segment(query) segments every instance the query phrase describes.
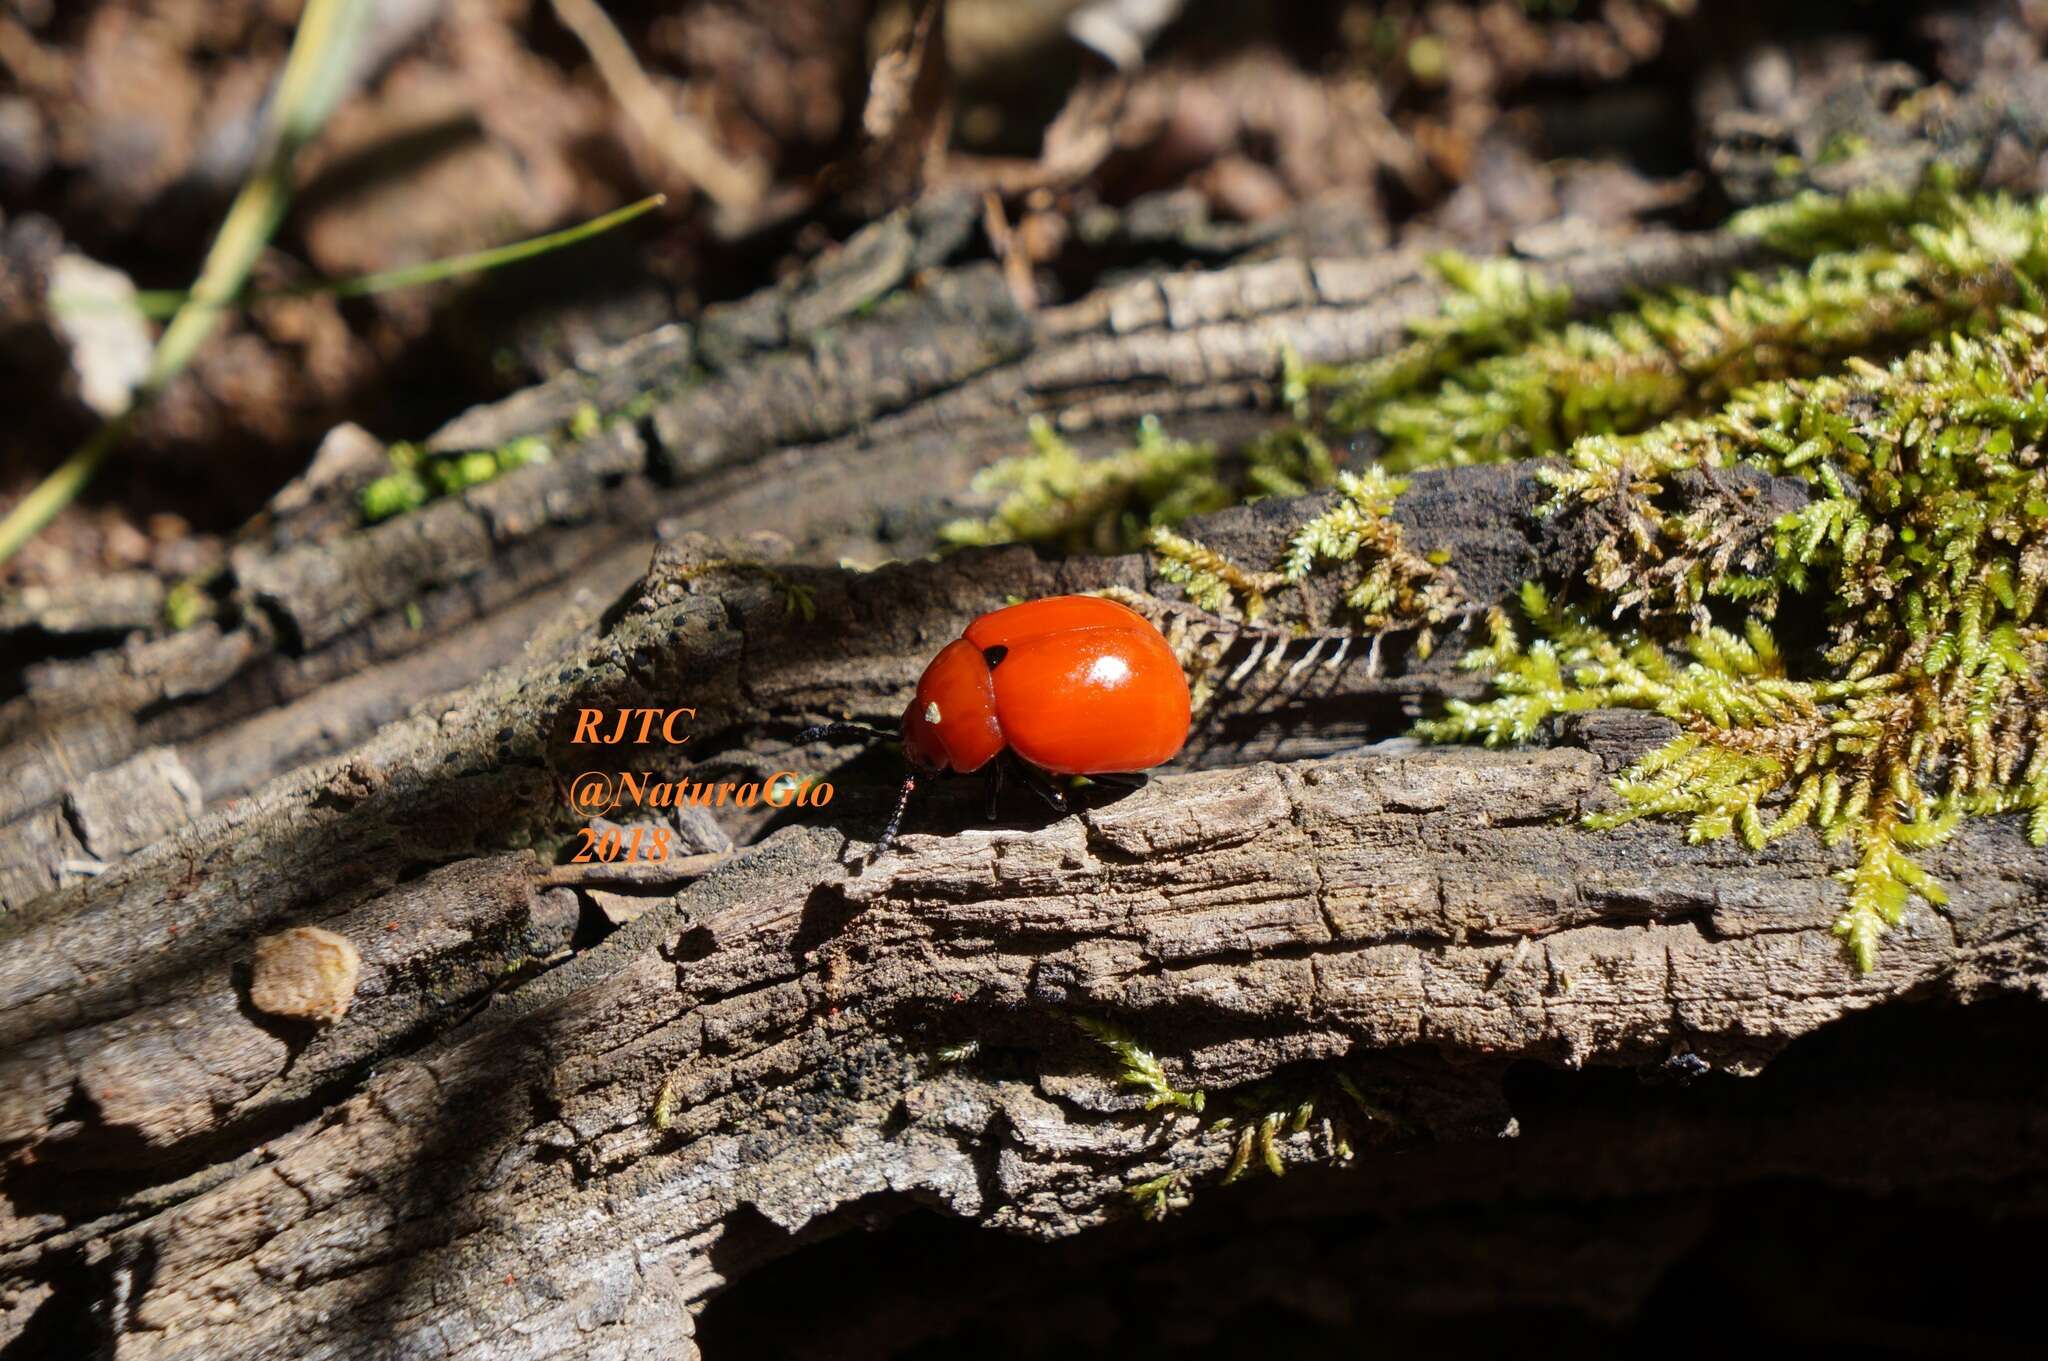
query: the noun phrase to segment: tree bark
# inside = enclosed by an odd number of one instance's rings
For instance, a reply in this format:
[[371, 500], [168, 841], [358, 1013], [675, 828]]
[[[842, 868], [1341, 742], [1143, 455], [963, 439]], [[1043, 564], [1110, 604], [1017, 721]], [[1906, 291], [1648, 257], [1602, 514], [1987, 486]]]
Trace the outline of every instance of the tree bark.
[[[1040, 412], [1085, 433], [1150, 408], [1224, 432], [1276, 377], [1283, 341], [1312, 361], [1373, 354], [1435, 298], [1410, 261], [1271, 261], [1126, 285], [1027, 321], [974, 270], [820, 336], [931, 261], [914, 217], [898, 241], [860, 244], [860, 278], [800, 281], [709, 329], [714, 364], [639, 422], [613, 426], [546, 463], [368, 530], [283, 518], [239, 557], [221, 622], [44, 668], [6, 714], [12, 914], [0, 929], [0, 1337], [28, 1353], [79, 1337], [120, 1357], [693, 1356], [698, 1315], [727, 1286], [797, 1247], [916, 1208], [1031, 1239], [1136, 1235], [1145, 1208], [1256, 1217], [1283, 1170], [1330, 1214], [1383, 1199], [1439, 1206], [1474, 1167], [1569, 1198], [1741, 1181], [1792, 1168], [1848, 1184], [1934, 1185], [1951, 1166], [1847, 1139], [1821, 1091], [1793, 1094], [1794, 1113], [1689, 1127], [1647, 1094], [1521, 1155], [1497, 1151], [1519, 1122], [1502, 1084], [1512, 1066], [1750, 1079], [1788, 1046], [1876, 1007], [2040, 995], [2048, 949], [2048, 860], [2007, 820], [1979, 820], [1928, 859], [1952, 901], [1914, 909], [1868, 976], [1852, 972], [1830, 931], [1845, 854], [1802, 834], [1758, 854], [1654, 824], [1584, 832], [1614, 770], [1669, 732], [1641, 715], [1583, 715], [1547, 749], [1499, 753], [1421, 748], [1400, 735], [1416, 712], [1474, 687], [1449, 644], [1423, 660], [1405, 632], [1332, 656], [1193, 609], [1138, 556], [1046, 561], [1020, 547], [858, 570], [804, 564], [921, 550], [974, 469]], [[929, 653], [1005, 597], [1121, 589], [1223, 684], [1179, 767], [1059, 818], [1017, 799], [985, 822], [978, 787], [930, 789], [896, 849], [870, 856], [897, 774], [886, 757], [791, 743], [810, 720], [896, 716]], [[1543, 516], [1534, 466], [1421, 474], [1398, 510], [1417, 550], [1450, 549], [1473, 615], [1581, 551], [1569, 520]], [[689, 853], [639, 870], [566, 864], [579, 821], [563, 796], [587, 770], [744, 782], [789, 769], [831, 779], [827, 807], [698, 809], [678, 826]], [[291, 925], [321, 925], [355, 944], [363, 969], [349, 1012], [330, 1027], [265, 1015], [249, 1001], [254, 941]], [[1563, 265], [1589, 308], [1631, 283], [1730, 268], [1751, 248], [1716, 238], [1646, 238]], [[1942, 1136], [1988, 1176], [2041, 1174], [2017, 1098], [1960, 1113]], [[572, 741], [581, 709], [694, 708], [685, 746], [597, 748]], [[1313, 506], [1270, 502], [1198, 524], [1204, 541], [1256, 562]], [[491, 443], [562, 407], [559, 391], [468, 417], [451, 442]], [[1102, 1024], [1158, 1059], [1152, 1087], [1122, 1080]], [[642, 391], [686, 348], [673, 334], [624, 357]], [[1894, 1090], [1874, 1078], [1843, 1109], [1875, 1119]], [[1759, 481], [1758, 505], [1794, 506], [1803, 488]], [[1596, 1312], [1627, 1302], [1579, 1281]]]

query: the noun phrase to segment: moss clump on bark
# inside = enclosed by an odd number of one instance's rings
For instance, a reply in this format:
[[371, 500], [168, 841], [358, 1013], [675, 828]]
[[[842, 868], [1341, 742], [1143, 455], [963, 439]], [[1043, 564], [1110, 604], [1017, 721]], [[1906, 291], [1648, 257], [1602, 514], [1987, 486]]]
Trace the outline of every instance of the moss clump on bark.
[[[1524, 593], [1530, 639], [1496, 618], [1493, 642], [1466, 660], [1493, 673], [1497, 695], [1420, 727], [1436, 740], [1527, 741], [1558, 711], [1610, 706], [1653, 708], [1686, 730], [1616, 780], [1620, 808], [1588, 818], [1594, 827], [1657, 814], [1684, 817], [1696, 841], [1738, 834], [1754, 849], [1806, 825], [1856, 849], [1836, 930], [1861, 969], [1915, 896], [1939, 905], [1945, 894], [1915, 857], [1972, 815], [2026, 810], [2034, 840], [2048, 839], [2048, 630], [2037, 620], [2042, 581], [2048, 578], [2048, 483], [2038, 442], [2048, 422], [2048, 325], [2035, 312], [2048, 277], [2048, 205], [1956, 193], [1938, 181], [1919, 190], [1804, 197], [1743, 215], [1736, 227], [1813, 257], [1804, 272], [1656, 299], [1621, 317], [1547, 333], [1422, 393], [1383, 403], [1370, 416], [1395, 461], [1411, 465], [1479, 461], [1566, 449], [1551, 513], [1597, 514], [1605, 528], [1584, 578]], [[1727, 514], [1664, 514], [1658, 500], [1672, 477], [1741, 466], [1810, 482], [1814, 499], [1776, 522], [1767, 550], [1737, 560]], [[1767, 622], [1789, 596], [1818, 603], [1830, 619], [1822, 645], [1782, 651]]]
[[[2048, 475], [2039, 441], [2048, 424], [2048, 320], [2014, 313], [1994, 336], [1951, 336], [1883, 367], [1853, 359], [1840, 375], [1754, 387], [1709, 418], [1670, 423], [1634, 437], [1581, 440], [1554, 481], [1562, 500], [1601, 501], [1625, 484], [1654, 491], [1673, 474], [1740, 463], [1813, 482], [1816, 498], [1777, 522], [1773, 559], [1762, 574], [1715, 573], [1698, 552], [1699, 527], [1672, 519], [1647, 525], [1655, 557], [1693, 565], [1682, 575], [1742, 618], [1741, 631], [1691, 621], [1674, 647], [1644, 601], [1615, 629], [1592, 623], [1592, 610], [1613, 596], [1597, 592], [1585, 610], [1559, 606], [1534, 587], [1524, 597], [1534, 636], [1527, 644], [1501, 620], [1493, 644], [1466, 659], [1494, 670], [1497, 698], [1459, 705], [1421, 731], [1443, 740], [1517, 741], [1532, 736], [1548, 714], [1577, 707], [1649, 707], [1682, 723], [1686, 732], [1617, 779], [1621, 808], [1588, 819], [1598, 827], [1652, 814], [1684, 816], [1696, 841], [1738, 833], [1755, 849], [1804, 825], [1856, 847], [1837, 930], [1862, 969], [1873, 965], [1878, 937], [1901, 921], [1908, 899], [1947, 900], [1913, 854], [1946, 839], [1965, 816], [2024, 810], [2034, 843], [2048, 841], [2048, 635], [2038, 614], [2048, 570]], [[1785, 594], [1825, 601], [1830, 624], [1824, 646], [1788, 659], [1758, 614], [1758, 603]]]
[[524, 436], [510, 440], [494, 449], [431, 454], [410, 443], [393, 444], [387, 454], [393, 470], [371, 482], [359, 492], [358, 505], [365, 522], [373, 523], [415, 510], [433, 499], [454, 494], [488, 482], [516, 468], [551, 460], [554, 452], [547, 441], [537, 436]]
[[[1497, 694], [1421, 725], [1436, 740], [1515, 742], [1537, 739], [1552, 714], [1595, 707], [1651, 708], [1681, 723], [1683, 735], [1618, 778], [1619, 809], [1588, 819], [1596, 827], [1644, 816], [1683, 816], [1694, 839], [1739, 835], [1755, 848], [1804, 826], [1856, 850], [1837, 930], [1863, 969], [1914, 897], [1939, 905], [1944, 893], [1917, 857], [1970, 816], [2024, 810], [2035, 841], [2048, 839], [2048, 634], [2038, 614], [2048, 563], [2048, 482], [2040, 447], [2048, 409], [2048, 204], [1962, 192], [1940, 171], [1917, 186], [1800, 197], [1743, 213], [1730, 225], [1797, 263], [1773, 275], [1740, 275], [1719, 291], [1668, 290], [1607, 318], [1565, 324], [1570, 298], [1512, 263], [1439, 259], [1447, 303], [1395, 353], [1346, 369], [1284, 370], [1294, 420], [1253, 446], [1234, 476], [1210, 449], [1195, 458], [1150, 425], [1132, 455], [1091, 463], [1051, 445], [1000, 472], [1031, 504], [1006, 522], [1013, 537], [1101, 549], [1135, 542], [1105, 525], [1146, 526], [1157, 568], [1206, 610], [1257, 618], [1278, 586], [1334, 572], [1361, 632], [1418, 629], [1425, 656], [1433, 625], [1467, 608], [1444, 564], [1410, 550], [1390, 513], [1403, 486], [1392, 471], [1560, 454], [1547, 514], [1580, 516], [1594, 547], [1582, 572], [1525, 593], [1526, 629], [1495, 616], [1492, 641], [1465, 661], [1493, 673]], [[1239, 565], [1171, 527], [1191, 509], [1337, 481], [1343, 499], [1299, 528], [1282, 562]], [[1689, 498], [1686, 512], [1667, 509], [1669, 483], [1743, 467], [1811, 484], [1807, 506], [1765, 524], [1734, 490]], [[1782, 648], [1770, 622], [1794, 598], [1828, 617], [1822, 640]], [[1362, 471], [1338, 471], [1327, 450], [1348, 438], [1375, 460]]]
[[1396, 470], [1555, 454], [1585, 435], [1634, 432], [1679, 413], [1707, 410], [1760, 381], [1825, 373], [1852, 357], [1887, 357], [1937, 336], [1992, 328], [2005, 306], [2039, 307], [2048, 278], [2048, 207], [2001, 198], [1924, 192], [1864, 194], [1848, 200], [1813, 196], [1744, 213], [1731, 226], [1807, 263], [1769, 276], [1742, 275], [1725, 291], [1668, 290], [1615, 317], [1543, 330], [1526, 343], [1477, 361], [1427, 391], [1386, 392], [1386, 384], [1335, 375], [1330, 423], [1339, 435], [1371, 429], [1385, 442], [1379, 461]]

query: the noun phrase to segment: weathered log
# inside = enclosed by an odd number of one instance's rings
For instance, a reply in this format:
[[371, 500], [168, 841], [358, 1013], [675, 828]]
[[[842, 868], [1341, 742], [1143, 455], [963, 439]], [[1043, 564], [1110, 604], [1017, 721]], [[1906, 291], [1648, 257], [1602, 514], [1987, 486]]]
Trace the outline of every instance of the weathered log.
[[[1732, 1184], [1789, 1170], [1847, 1186], [1940, 1186], [1966, 1157], [1988, 1177], [2039, 1178], [2023, 1100], [1988, 1101], [1950, 1123], [1923, 1162], [1841, 1132], [1900, 1114], [1899, 1087], [1871, 1078], [1840, 1109], [1795, 1088], [1781, 1118], [1735, 1103], [1704, 1127], [1650, 1100], [1568, 1122], [1519, 1149], [1508, 1072], [1693, 1074], [1724, 1092], [1856, 1013], [2002, 998], [1967, 1015], [2033, 1017], [2048, 959], [2048, 861], [2008, 820], [1980, 820], [1928, 858], [1951, 902], [1914, 909], [1868, 976], [1853, 972], [1831, 933], [1845, 851], [1796, 835], [1759, 854], [1647, 824], [1594, 835], [1576, 824], [1624, 762], [1670, 732], [1642, 714], [1580, 715], [1543, 751], [1424, 750], [1402, 736], [1415, 713], [1475, 687], [1448, 644], [1425, 660], [1396, 632], [1326, 668], [1300, 643], [1197, 612], [1139, 556], [1046, 561], [1019, 547], [858, 570], [815, 563], [922, 552], [979, 465], [1015, 446], [1031, 413], [1106, 444], [1131, 415], [1173, 410], [1186, 434], [1245, 432], [1288, 347], [1315, 361], [1378, 353], [1438, 299], [1415, 259], [1272, 261], [1127, 284], [1024, 321], [982, 272], [934, 273], [914, 295], [859, 313], [949, 252], [939, 218], [723, 316], [454, 426], [444, 443], [493, 442], [704, 364], [644, 420], [611, 425], [558, 457], [380, 527], [282, 515], [238, 553], [219, 621], [34, 669], [3, 715], [0, 977], [0, 1345], [142, 1356], [692, 1355], [698, 1317], [731, 1283], [809, 1243], [919, 1207], [969, 1227], [1143, 1252], [1141, 1213], [1195, 1199], [1195, 1222], [1456, 1204], [1470, 1187], [1530, 1183], [1556, 1200]], [[1182, 761], [1143, 789], [1055, 818], [1019, 799], [989, 822], [971, 781], [928, 789], [895, 851], [868, 855], [898, 774], [887, 758], [791, 742], [818, 718], [891, 719], [933, 648], [1005, 596], [1116, 588], [1227, 677]], [[1416, 550], [1446, 550], [1474, 616], [1531, 577], [1578, 567], [1588, 546], [1528, 465], [1419, 474], [1396, 512]], [[566, 864], [580, 818], [564, 795], [583, 771], [746, 782], [788, 768], [834, 782], [827, 807], [689, 809], [670, 860], [627, 869]], [[296, 925], [346, 936], [362, 963], [347, 1013], [323, 1025], [250, 1005], [256, 941]], [[1598, 308], [1637, 283], [1697, 278], [1747, 260], [1754, 247], [1722, 237], [1651, 237], [1543, 264]], [[1613, 1288], [1532, 1270], [1528, 1295], [1618, 1316], [1685, 1226], [1673, 1216], [1615, 1255]], [[689, 744], [597, 749], [570, 740], [582, 709], [690, 706]], [[1307, 503], [1225, 511], [1191, 530], [1243, 562], [1271, 561]], [[1763, 522], [1805, 498], [1804, 485], [1739, 477]], [[1104, 1023], [1157, 1059], [1147, 1085], [1123, 1081]], [[77, 610], [47, 622], [134, 620]]]
[[[318, 1116], [190, 1179], [173, 1205], [117, 1204], [70, 1228], [52, 1180], [15, 1174], [12, 1274], [70, 1252], [110, 1314], [117, 1355], [382, 1355], [447, 1344], [451, 1350], [675, 1354], [707, 1294], [864, 1196], [904, 1196], [993, 1227], [1060, 1236], [1133, 1213], [1132, 1188], [1174, 1174], [1196, 1189], [1222, 1175], [1256, 1116], [1217, 1120], [1227, 1092], [1278, 1077], [1282, 1112], [1321, 1094], [1320, 1115], [1274, 1141], [1283, 1161], [1330, 1160], [1346, 1144], [1366, 1167], [1392, 1149], [1507, 1131], [1498, 1081], [1506, 1061], [1661, 1063], [1679, 1051], [1740, 1071], [1841, 1015], [1891, 999], [2038, 989], [2048, 934], [2038, 907], [2048, 862], [2003, 825], [1972, 831], [1938, 859], [1957, 905], [1917, 917], [1870, 977], [1850, 973], [1827, 929], [1838, 857], [1796, 841], [1763, 862], [1652, 827], [1597, 841], [1568, 823], [1600, 790], [1598, 755], [1561, 751], [1520, 755], [1398, 753], [1166, 777], [1131, 797], [1055, 824], [916, 834], [885, 860], [848, 870], [837, 830], [791, 826], [574, 961], [497, 1001], [455, 1032], [340, 1089]], [[1112, 1018], [1160, 1055], [1176, 1088], [1210, 1088], [1208, 1110], [1144, 1112], [1074, 1020]], [[345, 1070], [355, 1017], [291, 1044], [316, 1073]], [[1340, 1071], [1363, 1099], [1346, 1108], [1326, 1077]]]
[[[1977, 824], [1931, 859], [1953, 902], [1916, 913], [1867, 977], [1850, 970], [1830, 933], [1842, 853], [1796, 837], [1759, 856], [1648, 825], [1595, 836], [1574, 825], [1618, 762], [1659, 735], [1654, 724], [1581, 722], [1558, 750], [1503, 755], [1394, 748], [1273, 766], [1240, 753], [1058, 820], [1020, 811], [983, 826], [973, 791], [941, 793], [890, 856], [862, 859], [888, 778], [847, 767], [832, 806], [738, 823], [755, 846], [585, 949], [544, 861], [564, 814], [557, 785], [585, 755], [565, 740], [580, 707], [684, 702], [696, 708], [696, 769], [742, 760], [809, 716], [894, 710], [925, 654], [994, 596], [1147, 583], [1139, 558], [1049, 563], [1010, 549], [862, 574], [788, 567], [815, 595], [816, 620], [790, 613], [781, 582], [713, 567], [715, 544], [670, 551], [634, 592], [504, 676], [391, 726], [355, 753], [289, 775], [15, 918], [0, 957], [0, 1140], [13, 1150], [0, 1269], [16, 1285], [21, 1330], [49, 1311], [99, 1309], [116, 1355], [382, 1355], [421, 1348], [672, 1355], [715, 1290], [875, 1196], [908, 1197], [991, 1227], [1062, 1236], [1135, 1213], [1135, 1186], [1172, 1198], [1220, 1179], [1256, 1138], [1282, 1166], [1506, 1131], [1500, 1077], [1507, 1062], [1659, 1065], [1676, 1055], [1742, 1073], [1842, 1015], [1894, 999], [2038, 991], [2048, 950], [2047, 859], [2005, 822]], [[246, 1005], [251, 942], [286, 923], [318, 923], [355, 941], [365, 963], [356, 1005], [331, 1027], [277, 1021]], [[1447, 671], [1311, 674], [1301, 703], [1249, 707], [1313, 729], [1377, 693], [1430, 694]], [[1159, 1057], [1175, 1089], [1207, 1089], [1209, 1106], [1145, 1111], [1077, 1021], [1111, 1021]], [[1442, 474], [1532, 553], [1509, 507], [1532, 500], [1529, 468]], [[1298, 1129], [1231, 1108], [1232, 1098], [1315, 1108]], [[1243, 546], [1269, 530], [1256, 510], [1218, 518], [1215, 536]], [[819, 750], [760, 760], [816, 770]]]

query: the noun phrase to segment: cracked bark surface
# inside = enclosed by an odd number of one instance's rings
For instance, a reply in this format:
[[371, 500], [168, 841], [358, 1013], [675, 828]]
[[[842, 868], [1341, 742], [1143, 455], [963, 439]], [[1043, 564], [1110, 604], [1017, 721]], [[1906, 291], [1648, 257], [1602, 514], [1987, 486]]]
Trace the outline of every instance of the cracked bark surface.
[[[1278, 259], [1132, 281], [1027, 319], [1014, 308], [994, 266], [931, 269], [960, 246], [958, 215], [943, 202], [885, 220], [851, 240], [828, 267], [711, 316], [696, 338], [674, 326], [622, 347], [592, 373], [465, 414], [429, 444], [461, 448], [554, 429], [586, 401], [611, 410], [630, 392], [667, 395], [645, 415], [568, 443], [561, 455], [384, 523], [358, 527], [331, 499], [275, 516], [235, 552], [220, 617], [177, 633], [135, 632], [121, 646], [28, 667], [23, 694], [0, 705], [0, 908], [25, 901], [65, 881], [67, 865], [94, 857], [51, 812], [73, 780], [159, 746], [177, 747], [210, 804], [240, 795], [293, 766], [365, 738], [424, 689], [452, 688], [512, 659], [532, 628], [581, 591], [610, 596], [630, 583], [647, 560], [639, 538], [662, 521], [679, 530], [775, 529], [810, 558], [875, 560], [928, 550], [980, 466], [1023, 447], [1026, 417], [1042, 414], [1075, 433], [1082, 449], [1113, 444], [1138, 415], [1179, 413], [1175, 429], [1193, 438], [1242, 435], [1245, 407], [1269, 399], [1288, 346], [1308, 362], [1343, 362], [1385, 351], [1442, 298], [1417, 252], [1353, 260]], [[1536, 271], [1571, 285], [1584, 310], [1612, 306], [1633, 288], [1709, 277], [1760, 259], [1756, 244], [1716, 234], [1649, 233], [1540, 263]], [[66, 630], [81, 616], [132, 624], [131, 614], [104, 616], [90, 590], [1, 625]]]
[[[919, 551], [971, 472], [1039, 410], [1085, 431], [1141, 409], [1187, 410], [1191, 431], [1227, 430], [1274, 372], [1282, 338], [1313, 360], [1370, 354], [1434, 297], [1401, 260], [1262, 263], [1122, 287], [1019, 327], [971, 271], [799, 353], [801, 287], [731, 322], [709, 379], [563, 457], [381, 527], [295, 541], [289, 524], [238, 562], [230, 622], [58, 664], [9, 707], [7, 836], [104, 867], [18, 898], [0, 938], [0, 1340], [29, 1355], [65, 1336], [122, 1357], [691, 1356], [702, 1311], [746, 1277], [837, 1233], [924, 1211], [985, 1232], [1144, 1251], [1133, 1189], [1169, 1177], [1203, 1215], [1330, 1217], [1393, 1204], [1423, 1215], [1515, 1183], [1562, 1202], [1797, 1174], [1919, 1189], [2042, 1177], [2037, 1102], [2004, 1089], [1951, 1111], [1925, 1157], [1844, 1133], [1905, 1108], [1880, 1074], [1830, 1108], [1823, 1093], [1689, 1123], [1649, 1096], [1518, 1146], [1509, 1072], [1662, 1071], [1679, 1055], [1741, 1083], [1858, 1014], [1968, 1002], [1965, 1017], [2036, 1004], [2048, 955], [2048, 860], [2007, 820], [1979, 821], [1928, 859], [1953, 901], [1915, 910], [1868, 976], [1851, 972], [1830, 932], [1844, 856], [1803, 834], [1758, 855], [1649, 824], [1593, 835], [1575, 825], [1620, 765], [1664, 734], [1641, 715], [1582, 715], [1547, 749], [1501, 753], [1417, 748], [1397, 736], [1412, 713], [1471, 688], [1452, 640], [1421, 661], [1398, 633], [1337, 669], [1296, 668], [1300, 645], [1225, 690], [1176, 769], [1062, 819], [1015, 800], [990, 824], [969, 782], [932, 790], [896, 851], [867, 860], [895, 775], [887, 756], [789, 744], [808, 720], [891, 720], [934, 647], [1003, 598], [1118, 586], [1234, 666], [1269, 641], [1195, 613], [1136, 556], [1047, 562], [1019, 547], [860, 571], [807, 565], [849, 552]], [[564, 875], [564, 780], [622, 766], [708, 780], [826, 772], [839, 794], [824, 810], [717, 809], [667, 877]], [[1418, 551], [1447, 548], [1476, 608], [1583, 551], [1526, 466], [1420, 474], [1397, 512]], [[253, 941], [300, 923], [347, 935], [364, 957], [355, 1005], [328, 1029], [263, 1016], [246, 999]], [[1648, 237], [1581, 268], [1580, 293], [1729, 267], [1747, 246]], [[695, 706], [689, 745], [593, 755], [569, 741], [581, 707]], [[1207, 1104], [1150, 1110], [1078, 1019], [1113, 1022]], [[1269, 502], [1194, 527], [1244, 562], [1267, 559], [1309, 505]], [[1576, 1297], [1611, 1314], [1644, 1289], [1639, 1272]], [[914, 257], [875, 250], [862, 266], [893, 288]], [[1757, 480], [1759, 505], [1794, 506], [1802, 488]], [[870, 367], [917, 334], [891, 387]], [[785, 581], [811, 591], [815, 619], [790, 613]], [[1367, 1240], [1352, 1261], [1387, 1263], [1400, 1248]], [[782, 580], [719, 563], [773, 557]], [[1252, 1139], [1251, 1182], [1222, 1189]], [[593, 912], [634, 918], [598, 940]], [[667, 520], [651, 568], [643, 531]]]

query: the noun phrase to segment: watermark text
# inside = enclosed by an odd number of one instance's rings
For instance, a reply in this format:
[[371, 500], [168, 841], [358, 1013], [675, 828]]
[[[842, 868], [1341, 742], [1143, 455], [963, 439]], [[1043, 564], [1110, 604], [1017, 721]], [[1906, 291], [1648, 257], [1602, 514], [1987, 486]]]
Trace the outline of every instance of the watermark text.
[[570, 743], [607, 745], [663, 743], [679, 746], [689, 741], [686, 720], [694, 720], [698, 711], [693, 707], [662, 708], [654, 707], [630, 707], [613, 710], [598, 708], [580, 708]]
[[623, 807], [662, 809], [677, 807], [823, 807], [835, 796], [832, 784], [794, 771], [779, 771], [761, 780], [715, 782], [661, 777], [647, 772], [585, 771], [568, 784], [569, 804], [579, 813], [593, 815], [609, 813]]

